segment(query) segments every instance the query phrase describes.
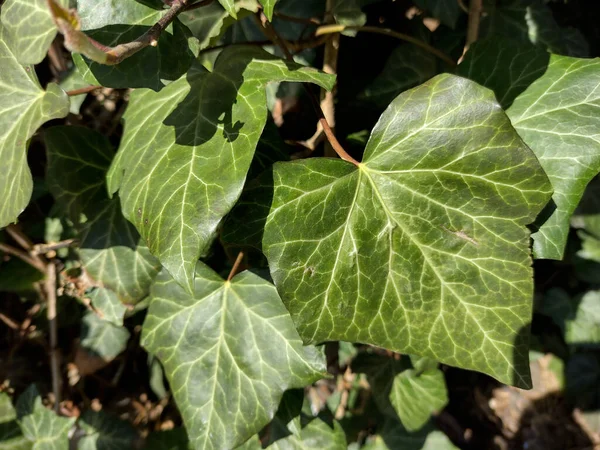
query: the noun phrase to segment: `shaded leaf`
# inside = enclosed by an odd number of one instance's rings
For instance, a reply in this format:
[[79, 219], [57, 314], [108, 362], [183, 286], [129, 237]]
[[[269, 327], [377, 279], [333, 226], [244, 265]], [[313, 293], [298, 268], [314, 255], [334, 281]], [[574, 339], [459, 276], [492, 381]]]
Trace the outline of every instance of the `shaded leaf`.
[[[177, 18], [161, 35], [156, 47], [150, 46], [136, 53], [119, 64], [109, 66], [93, 62], [79, 54], [74, 54], [74, 61], [82, 76], [88, 83], [116, 88], [131, 88], [144, 87], [159, 91], [169, 81], [177, 79], [187, 71], [197, 53], [197, 43], [187, 28]], [[107, 46], [113, 46], [135, 40], [142, 35], [164, 15], [166, 10], [157, 10], [132, 0], [78, 0], [78, 9], [82, 30], [92, 38]]]
[[543, 0], [509, 0], [501, 2], [493, 2], [486, 10], [487, 16], [482, 19], [481, 26], [481, 36], [488, 36], [493, 37], [502, 36], [514, 39], [524, 43], [530, 42], [550, 52], [565, 55], [583, 57], [588, 56], [589, 46], [579, 31], [573, 28], [561, 28], [555, 20], [550, 9]]
[[14, 222], [27, 205], [31, 197], [33, 186], [31, 173], [28, 167], [26, 153], [28, 141], [38, 128], [47, 120], [64, 117], [69, 113], [69, 102], [65, 93], [54, 83], [49, 84], [46, 91], [42, 90], [32, 68], [21, 66], [7, 46], [4, 26], [0, 24], [0, 102], [3, 106], [0, 112], [0, 172], [2, 176], [0, 180], [0, 228]]
[[431, 423], [414, 433], [409, 432], [397, 421], [389, 419], [385, 423], [382, 430], [377, 436], [369, 438], [366, 445], [361, 448], [365, 450], [395, 450], [399, 449], [406, 450], [457, 450], [445, 434], [435, 428]]
[[24, 437], [16, 420], [17, 414], [12, 404], [10, 396], [4, 392], [0, 394], [0, 447], [4, 450], [28, 450], [32, 448], [32, 443]]
[[145, 450], [187, 450], [192, 448], [189, 443], [186, 431], [184, 428], [177, 428], [167, 431], [153, 432], [149, 434], [146, 440]]
[[106, 321], [118, 326], [122, 326], [125, 313], [127, 310], [126, 306], [122, 303], [114, 292], [108, 289], [102, 288], [96, 288], [87, 295], [97, 313]]
[[362, 164], [357, 167], [344, 161], [321, 159], [276, 163], [273, 171], [247, 190], [246, 198], [239, 202], [243, 218], [235, 212], [225, 240], [247, 242], [248, 228], [255, 227], [248, 240], [259, 241], [263, 222], [262, 248], [267, 257], [273, 279], [305, 343], [339, 340], [367, 343], [403, 353], [428, 356], [444, 363], [486, 373], [504, 382], [524, 387], [530, 385], [527, 349], [533, 290], [528, 225], [550, 198], [551, 187], [534, 154], [523, 143], [496, 102], [492, 92], [465, 79], [449, 75], [441, 75], [418, 87], [399, 96], [388, 108], [372, 132]]
[[26, 438], [33, 443], [33, 450], [64, 450], [68, 448], [68, 434], [76, 419], [61, 417], [43, 406], [41, 397], [35, 385], [31, 385], [18, 399], [16, 407], [19, 422], [23, 433]]
[[455, 28], [458, 19], [462, 13], [458, 1], [452, 0], [415, 0], [415, 4], [421, 8], [431, 13], [431, 15], [450, 27]]
[[600, 401], [600, 359], [596, 353], [577, 353], [569, 358], [566, 370], [566, 379], [567, 383], [566, 390], [567, 395], [572, 402], [579, 408], [586, 409], [596, 409]]
[[119, 419], [103, 411], [97, 411], [86, 410], [79, 419], [78, 426], [86, 433], [78, 442], [78, 450], [129, 450], [134, 447], [134, 442], [137, 438], [138, 434], [129, 423]]
[[179, 283], [192, 290], [195, 262], [211, 243], [217, 226], [239, 197], [258, 141], [266, 121], [265, 87], [268, 82], [277, 80], [311, 81], [328, 88], [332, 87], [334, 77], [291, 63], [286, 63], [258, 49], [229, 47], [219, 57], [212, 73], [197, 65], [184, 77], [156, 93], [149, 90], [138, 90], [133, 93], [124, 117], [126, 124], [121, 146], [108, 175], [109, 192], [119, 191], [124, 216], [134, 224], [145, 239], [151, 251]]
[[514, 126], [528, 146], [533, 150], [551, 181], [554, 189], [553, 201], [555, 207], [550, 216], [533, 235], [534, 241], [534, 255], [538, 258], [561, 259], [563, 255], [569, 228], [569, 220], [584, 192], [586, 186], [600, 170], [600, 136], [597, 110], [600, 106], [600, 59], [580, 59], [551, 55], [547, 71], [519, 95], [507, 112]]
[[107, 321], [101, 319], [94, 313], [89, 311], [83, 316], [81, 328], [81, 338], [80, 345], [89, 355], [98, 357], [105, 361], [111, 361], [117, 356], [124, 351], [127, 345], [130, 335], [129, 331], [123, 326], [117, 326]]
[[159, 358], [162, 363], [194, 449], [233, 448], [260, 430], [273, 417], [283, 393], [287, 388], [302, 387], [324, 376], [325, 367], [324, 358], [314, 347], [303, 347], [291, 320], [273, 286], [253, 273], [243, 272], [227, 283], [205, 265], [198, 263], [195, 282], [195, 296], [190, 295], [166, 272], [162, 271], [152, 288], [149, 312], [143, 327], [142, 342], [149, 352]]
[[[2, 6], [1, 20], [6, 34], [4, 40], [20, 64], [39, 64], [45, 58], [49, 48], [57, 33], [57, 29], [45, 0], [6, 0]], [[68, 6], [68, 0], [58, 0], [64, 7]]]
[[118, 198], [109, 199], [107, 194], [105, 176], [113, 156], [114, 152], [107, 138], [99, 133], [88, 128], [69, 126], [50, 128], [45, 134], [48, 157], [47, 184], [52, 194], [67, 213], [80, 232], [80, 255], [87, 272], [105, 287], [114, 291], [122, 302], [135, 303], [147, 295], [150, 284], [161, 266], [142, 242], [134, 226], [123, 217]]
[[413, 369], [408, 369], [397, 375], [394, 379], [390, 395], [390, 400], [404, 427], [409, 431], [415, 431], [421, 428], [430, 420], [431, 414], [440, 410], [448, 404], [448, 396], [444, 376], [442, 372], [438, 369], [429, 370], [419, 373]]

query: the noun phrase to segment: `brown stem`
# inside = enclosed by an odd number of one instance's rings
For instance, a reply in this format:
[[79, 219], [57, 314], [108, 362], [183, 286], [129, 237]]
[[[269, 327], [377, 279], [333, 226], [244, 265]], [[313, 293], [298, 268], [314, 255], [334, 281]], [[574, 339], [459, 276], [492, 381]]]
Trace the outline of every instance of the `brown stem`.
[[[335, 136], [321, 108], [319, 101], [306, 83], [302, 83], [311, 100], [314, 109], [319, 117], [319, 121], [331, 146], [340, 158], [357, 166], [359, 166], [360, 163], [347, 153], [343, 148]], [[288, 48], [284, 40], [280, 37], [261, 10], [256, 17], [261, 28], [268, 38], [278, 45], [288, 60], [294, 62], [293, 57]]]
[[28, 255], [27, 253], [20, 250], [4, 243], [0, 243], [0, 251], [17, 257], [31, 266], [43, 273], [45, 273], [45, 266], [40, 266], [36, 260]]
[[233, 279], [240, 269], [243, 260], [245, 255], [243, 251], [240, 251], [238, 254], [236, 259], [230, 272], [228, 276], [227, 281], [231, 281]]
[[303, 18], [292, 16], [282, 13], [275, 11], [274, 14], [277, 17], [283, 20], [295, 23], [304, 24], [315, 25], [319, 25], [322, 23], [319, 19], [315, 18]]
[[50, 344], [50, 356], [53, 392], [55, 397], [54, 410], [58, 412], [61, 399], [60, 397], [61, 383], [60, 365], [58, 358], [58, 353], [57, 322], [56, 318], [57, 314], [56, 303], [56, 266], [52, 261], [47, 264], [45, 287], [45, 291], [47, 306], [47, 319], [49, 324]]
[[35, 244], [32, 250], [32, 253], [38, 255], [43, 254], [63, 248], [69, 247], [72, 245], [77, 243], [77, 239], [68, 239], [57, 243], [49, 244]]
[[456, 62], [447, 55], [436, 48], [425, 42], [406, 34], [394, 31], [394, 30], [372, 26], [355, 26], [339, 25], [327, 25], [319, 27], [314, 36], [319, 36], [327, 34], [340, 33], [346, 30], [353, 30], [359, 32], [364, 32], [384, 35], [406, 41], [420, 47], [439, 58], [453, 67], [456, 66]]
[[467, 33], [466, 41], [462, 56], [459, 60], [459, 64], [461, 63], [470, 47], [473, 43], [477, 41], [479, 32], [479, 28], [481, 16], [483, 9], [482, 0], [470, 0], [469, 9], [469, 13]]
[[46, 273], [46, 264], [42, 258], [32, 252], [34, 245], [32, 241], [15, 225], [10, 225], [4, 229], [11, 237], [16, 242], [25, 250], [29, 253], [22, 252], [4, 244], [2, 250], [20, 258], [43, 273]]
[[101, 86], [86, 86], [88, 87], [84, 87], [72, 90], [66, 91], [66, 93], [69, 97], [78, 95], [85, 94], [92, 92], [97, 89], [101, 88]]

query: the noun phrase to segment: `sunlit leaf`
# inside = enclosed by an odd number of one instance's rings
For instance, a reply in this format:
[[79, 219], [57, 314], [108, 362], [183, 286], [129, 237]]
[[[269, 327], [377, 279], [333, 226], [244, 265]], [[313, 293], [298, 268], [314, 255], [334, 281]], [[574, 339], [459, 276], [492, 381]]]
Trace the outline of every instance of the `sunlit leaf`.
[[87, 272], [105, 287], [114, 291], [122, 302], [135, 303], [147, 295], [150, 284], [161, 266], [142, 242], [134, 226], [123, 217], [118, 198], [109, 199], [106, 187], [105, 176], [114, 154], [114, 150], [106, 137], [95, 131], [82, 127], [65, 126], [51, 128], [45, 133], [48, 155], [47, 183], [51, 192], [80, 231], [80, 255]]
[[242, 242], [261, 240], [263, 226], [262, 248], [267, 257], [273, 279], [305, 343], [339, 340], [367, 343], [404, 353], [427, 356], [445, 363], [490, 374], [503, 382], [525, 387], [530, 385], [527, 349], [533, 290], [528, 224], [532, 222], [550, 198], [551, 187], [533, 152], [521, 141], [491, 92], [465, 79], [449, 75], [441, 75], [418, 87], [400, 95], [388, 108], [372, 132], [363, 161], [358, 167], [341, 160], [317, 159], [280, 163], [247, 191], [225, 234], [225, 240]]
[[127, 307], [122, 303], [114, 292], [108, 289], [102, 288], [96, 288], [87, 295], [93, 306], [95, 311], [105, 320], [119, 326], [123, 326], [123, 320]]
[[127, 219], [134, 224], [146, 241], [150, 250], [178, 282], [192, 290], [195, 262], [211, 243], [217, 226], [239, 197], [258, 141], [266, 121], [265, 86], [269, 81], [311, 81], [328, 88], [332, 87], [334, 77], [279, 60], [259, 49], [232, 47], [220, 54], [213, 73], [197, 65], [185, 76], [156, 93], [149, 90], [134, 91], [124, 117], [125, 129], [120, 148], [108, 175], [109, 192], [119, 191], [123, 212]]
[[161, 360], [194, 449], [232, 448], [241, 444], [267, 424], [274, 414], [284, 391], [289, 388], [302, 387], [322, 377], [325, 370], [324, 358], [315, 347], [303, 347], [291, 320], [273, 285], [250, 272], [244, 272], [226, 282], [204, 264], [198, 263], [195, 282], [195, 295], [190, 295], [164, 270], [152, 287], [150, 308], [143, 329], [142, 344]]
[[278, 0], [260, 0], [260, 2], [263, 7], [264, 12], [270, 22], [273, 18], [273, 14], [275, 6]]
[[45, 92], [40, 86], [32, 67], [20, 65], [6, 43], [6, 32], [3, 25], [0, 25], [0, 103], [3, 107], [0, 111], [0, 178], [0, 228], [14, 222], [27, 205], [31, 197], [33, 185], [31, 173], [28, 167], [26, 151], [28, 146], [28, 141], [38, 128], [47, 120], [64, 117], [69, 113], [69, 102], [65, 93], [55, 83], [50, 83]]
[[33, 449], [38, 450], [64, 450], [68, 448], [68, 434], [76, 419], [72, 418], [60, 417], [54, 412], [43, 406], [41, 397], [35, 385], [31, 385], [24, 393], [19, 396], [16, 407], [19, 423], [24, 436], [33, 443]]

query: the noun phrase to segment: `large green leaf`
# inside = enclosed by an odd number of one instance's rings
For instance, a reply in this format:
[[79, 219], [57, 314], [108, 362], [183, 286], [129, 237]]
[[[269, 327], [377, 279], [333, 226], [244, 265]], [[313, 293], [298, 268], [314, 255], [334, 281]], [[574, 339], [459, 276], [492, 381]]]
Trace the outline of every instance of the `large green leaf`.
[[393, 384], [390, 395], [390, 400], [404, 427], [409, 431], [415, 431], [421, 428], [429, 421], [431, 414], [440, 410], [448, 404], [448, 396], [444, 376], [438, 368], [431, 370], [427, 370], [420, 373], [413, 369], [404, 370], [394, 378]]
[[342, 160], [315, 159], [275, 164], [273, 173], [265, 175], [240, 203], [240, 233], [226, 232], [226, 240], [244, 242], [249, 229], [256, 228], [250, 238], [260, 238], [260, 223], [268, 210], [262, 243], [275, 283], [305, 343], [338, 340], [367, 343], [410, 354], [428, 356], [445, 363], [490, 374], [505, 383], [530, 386], [527, 351], [533, 289], [528, 225], [550, 199], [551, 187], [533, 152], [521, 141], [490, 91], [466, 79], [442, 74], [419, 87], [401, 94], [386, 110], [370, 136], [363, 163], [356, 167]]
[[143, 327], [142, 341], [147, 350], [156, 355], [162, 363], [194, 449], [229, 449], [241, 444], [267, 424], [274, 414], [284, 391], [293, 387], [302, 387], [324, 376], [325, 364], [323, 355], [314, 347], [304, 347], [274, 287], [269, 283], [251, 272], [244, 272], [226, 282], [204, 264], [198, 263], [195, 282], [195, 296], [188, 293], [164, 270], [152, 287], [149, 312]]
[[539, 258], [562, 259], [569, 227], [569, 220], [584, 192], [586, 186], [600, 170], [600, 139], [598, 113], [600, 105], [600, 59], [581, 59], [552, 55], [546, 72], [516, 98], [507, 112], [514, 126], [528, 146], [533, 150], [550, 179], [554, 189], [553, 201], [556, 207], [534, 235], [534, 255]]
[[[108, 66], [93, 62], [79, 55], [74, 55], [74, 61], [85, 80], [90, 83], [116, 88], [128, 88], [143, 87], [160, 90], [166, 82], [177, 79], [187, 71], [197, 51], [197, 42], [191, 35], [190, 31], [176, 19], [161, 35], [157, 47], [149, 46], [116, 65]], [[157, 10], [133, 0], [78, 0], [78, 11], [81, 23], [81, 29], [94, 39], [107, 46], [113, 46], [134, 40], [142, 35], [165, 14], [165, 10]]]
[[192, 290], [195, 262], [211, 242], [217, 226], [239, 197], [258, 141], [267, 118], [265, 87], [269, 81], [310, 81], [330, 89], [334, 82], [334, 77], [294, 64], [279, 60], [259, 49], [230, 47], [220, 55], [212, 73], [197, 65], [185, 76], [157, 93], [147, 90], [134, 91], [125, 115], [125, 129], [119, 152], [108, 174], [109, 192], [119, 191], [125, 217], [135, 225], [154, 254], [180, 284]]
[[32, 443], [24, 437], [16, 420], [17, 414], [12, 404], [10, 396], [4, 392], [0, 394], [0, 448], [4, 450], [28, 450], [32, 448]]
[[63, 450], [67, 449], [69, 445], [68, 434], [76, 419], [61, 417], [43, 406], [41, 397], [35, 385], [31, 385], [19, 398], [16, 406], [18, 418], [24, 436], [33, 443], [32, 450]]
[[129, 423], [119, 419], [103, 411], [95, 411], [87, 410], [82, 415], [78, 423], [79, 427], [85, 432], [85, 436], [80, 439], [78, 445], [78, 450], [129, 450], [134, 448], [134, 443], [138, 435]]
[[0, 199], [0, 228], [14, 222], [27, 205], [31, 197], [33, 185], [31, 173], [27, 164], [26, 152], [28, 141], [38, 128], [46, 121], [57, 118], [65, 117], [69, 111], [68, 97], [56, 84], [50, 83], [45, 91], [41, 88], [33, 71], [33, 67], [20, 65], [14, 55], [7, 46], [4, 26], [0, 24], [0, 96], [0, 151]]
[[[7, 34], [6, 42], [20, 64], [38, 64], [45, 58], [48, 50], [57, 33], [57, 29], [47, 4], [47, 0], [6, 0], [2, 6], [1, 20]], [[57, 0], [63, 6], [68, 6], [68, 0]]]
[[565, 55], [583, 57], [588, 56], [589, 51], [587, 43], [579, 31], [573, 28], [561, 28], [554, 18], [552, 12], [543, 0], [507, 0], [500, 2], [492, 2], [486, 9], [486, 14], [481, 23], [481, 37], [488, 35], [493, 38], [499, 36], [508, 37], [523, 42], [530, 42], [550, 52]]
[[76, 225], [80, 233], [80, 255], [85, 268], [91, 276], [105, 287], [114, 291], [123, 302], [135, 303], [147, 295], [150, 284], [158, 272], [160, 264], [150, 253], [147, 247], [141, 241], [135, 227], [124, 218], [117, 198], [109, 199], [106, 189], [105, 176], [114, 154], [111, 144], [106, 137], [95, 131], [82, 127], [63, 126], [50, 128], [45, 134], [48, 156], [47, 183], [50, 191]]

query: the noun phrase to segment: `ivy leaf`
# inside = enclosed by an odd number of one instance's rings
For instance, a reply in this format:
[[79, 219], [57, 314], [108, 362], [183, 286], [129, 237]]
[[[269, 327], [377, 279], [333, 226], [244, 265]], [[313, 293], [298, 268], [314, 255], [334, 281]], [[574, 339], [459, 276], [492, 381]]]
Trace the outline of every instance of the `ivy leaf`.
[[[78, 54], [74, 54], [74, 61], [83, 78], [91, 84], [117, 88], [131, 88], [144, 87], [159, 91], [169, 81], [177, 79], [188, 70], [198, 50], [196, 40], [192, 38], [191, 33], [177, 18], [161, 35], [156, 47], [150, 46], [136, 53], [119, 64], [109, 66], [93, 62]], [[133, 0], [78, 0], [78, 12], [81, 23], [81, 28], [87, 35], [105, 45], [112, 46], [134, 40], [143, 34], [163, 16], [166, 10], [157, 10]]]
[[153, 432], [148, 435], [144, 449], [149, 450], [187, 450], [192, 448], [189, 444], [186, 431], [184, 428], [176, 428], [171, 430], [157, 432]]
[[115, 325], [98, 317], [94, 312], [88, 311], [83, 317], [81, 327], [81, 340], [80, 345], [89, 354], [101, 358], [107, 362], [111, 361], [124, 351], [127, 345], [130, 335], [129, 331], [124, 327]]
[[543, 0], [509, 0], [501, 2], [493, 2], [486, 8], [487, 18], [482, 19], [481, 28], [481, 35], [493, 37], [502, 36], [523, 42], [532, 43], [550, 52], [565, 55], [583, 57], [588, 56], [589, 46], [579, 31], [574, 28], [561, 28], [554, 18], [551, 10]]
[[78, 423], [80, 428], [87, 434], [79, 440], [78, 446], [78, 450], [128, 450], [135, 447], [133, 444], [138, 436], [136, 432], [129, 423], [119, 419], [109, 414], [102, 411], [94, 411], [86, 410], [82, 415]]
[[48, 120], [65, 117], [69, 111], [69, 100], [65, 93], [55, 83], [50, 83], [45, 92], [40, 86], [32, 67], [24, 67], [19, 64], [15, 56], [9, 49], [6, 42], [6, 32], [3, 25], [0, 25], [0, 94], [0, 103], [4, 106], [0, 111], [0, 174], [0, 196], [3, 200], [0, 204], [0, 228], [14, 222], [27, 205], [31, 197], [33, 186], [31, 173], [27, 165], [26, 152], [28, 141], [38, 128]]
[[69, 441], [68, 434], [76, 419], [61, 417], [43, 406], [41, 397], [35, 385], [31, 385], [19, 398], [16, 406], [18, 418], [22, 431], [25, 437], [34, 444], [33, 448], [37, 450], [63, 450], [69, 447]]
[[457, 21], [461, 14], [461, 10], [458, 1], [450, 0], [415, 0], [415, 4], [419, 7], [431, 13], [433, 17], [438, 19], [445, 24], [454, 29]]
[[111, 144], [106, 137], [95, 131], [83, 127], [61, 126], [49, 129], [45, 134], [48, 158], [47, 183], [50, 191], [77, 227], [81, 235], [80, 256], [88, 273], [105, 287], [114, 291], [122, 302], [134, 304], [146, 296], [152, 281], [158, 272], [160, 264], [150, 253], [147, 247], [141, 241], [135, 227], [124, 218], [117, 198], [109, 199], [106, 190], [105, 176], [114, 154]]
[[97, 313], [100, 314], [103, 319], [117, 326], [123, 326], [123, 320], [125, 312], [127, 311], [127, 307], [122, 303], [114, 292], [108, 289], [102, 288], [95, 288], [92, 292], [87, 295]]
[[[490, 91], [466, 79], [445, 74], [399, 96], [386, 110], [371, 134], [363, 162], [357, 167], [344, 161], [315, 159], [274, 164], [273, 174], [266, 174], [239, 203], [245, 216], [234, 221], [224, 238], [244, 243], [243, 232], [255, 225], [251, 239], [259, 240], [263, 221], [262, 249], [268, 259], [272, 277], [305, 343], [341, 340], [366, 343], [405, 353], [430, 357], [447, 364], [487, 373], [503, 382], [523, 387], [530, 385], [527, 345], [532, 306], [532, 275], [527, 224], [531, 223], [550, 198], [551, 187], [535, 156], [519, 138]], [[242, 233], [235, 232], [235, 224], [243, 221]]]
[[261, 5], [263, 6], [263, 10], [269, 21], [273, 21], [273, 14], [275, 6], [278, 0], [260, 0]]
[[237, 13], [235, 5], [235, 0], [218, 0], [222, 7], [235, 19], [237, 18]]
[[[49, 48], [57, 33], [57, 29], [45, 0], [6, 0], [2, 6], [1, 20], [6, 32], [5, 41], [19, 63], [23, 65], [38, 64], [45, 58]], [[68, 0], [58, 0], [58, 4], [68, 8]]]
[[204, 264], [197, 263], [194, 295], [190, 295], [166, 272], [162, 271], [152, 288], [149, 312], [143, 327], [142, 342], [149, 352], [157, 356], [162, 363], [194, 449], [235, 448], [256, 433], [273, 417], [283, 393], [287, 388], [302, 387], [324, 377], [325, 367], [324, 357], [313, 347], [303, 347], [291, 320], [273, 285], [250, 272], [244, 272], [226, 282]]
[[569, 226], [569, 219], [583, 195], [586, 185], [600, 172], [600, 138], [597, 111], [600, 106], [600, 59], [581, 59], [552, 55], [547, 68], [543, 75], [530, 85], [514, 102], [507, 112], [514, 126], [527, 145], [533, 150], [551, 181], [554, 189], [553, 199], [555, 207], [550, 216], [533, 235], [534, 241], [534, 255], [538, 258], [561, 259], [564, 253]]
[[28, 450], [32, 448], [32, 443], [30, 442], [24, 437], [16, 420], [17, 414], [12, 404], [10, 396], [3, 392], [0, 395], [0, 444], [3, 450]]
[[331, 90], [335, 77], [292, 63], [286, 63], [259, 49], [231, 47], [221, 53], [212, 73], [197, 65], [185, 76], [156, 93], [149, 90], [138, 90], [133, 93], [125, 117], [125, 130], [119, 151], [108, 174], [109, 191], [113, 193], [119, 190], [123, 212], [127, 219], [134, 224], [146, 241], [150, 250], [177, 281], [191, 292], [196, 260], [211, 243], [217, 226], [239, 197], [258, 141], [267, 118], [265, 86], [271, 81], [298, 81], [313, 82]]
[[430, 423], [417, 432], [413, 433], [408, 432], [398, 421], [391, 419], [387, 419], [379, 435], [368, 439], [366, 445], [361, 448], [364, 450], [393, 450], [397, 449], [408, 450], [457, 450], [445, 434], [438, 430]]
[[597, 262], [600, 262], [600, 178], [596, 177], [586, 188], [584, 195], [571, 219], [571, 226], [578, 229], [577, 233], [581, 240], [582, 249], [576, 253], [579, 257]]
[[448, 396], [444, 376], [438, 368], [420, 373], [413, 369], [404, 370], [394, 378], [393, 384], [390, 395], [390, 400], [404, 427], [409, 431], [415, 431], [420, 429], [430, 420], [431, 414], [444, 408], [448, 402]]

